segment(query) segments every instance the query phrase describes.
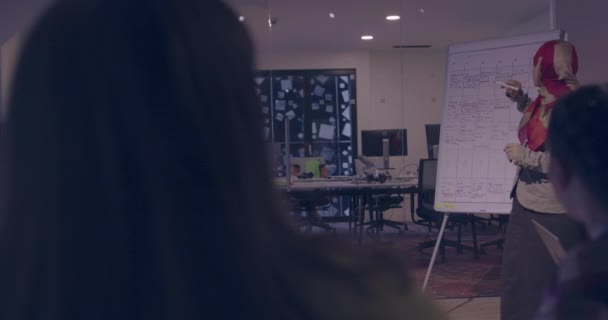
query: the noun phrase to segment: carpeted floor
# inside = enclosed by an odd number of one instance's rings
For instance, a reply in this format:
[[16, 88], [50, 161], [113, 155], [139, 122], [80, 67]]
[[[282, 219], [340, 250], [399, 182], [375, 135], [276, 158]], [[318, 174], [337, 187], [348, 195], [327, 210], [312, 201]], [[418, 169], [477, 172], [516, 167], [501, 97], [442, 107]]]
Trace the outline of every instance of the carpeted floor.
[[[501, 253], [495, 246], [486, 250], [487, 254], [481, 255], [479, 259], [474, 259], [473, 254], [468, 252], [458, 255], [454, 249], [446, 249], [446, 262], [442, 264], [439, 258], [437, 260], [430, 278], [427, 290], [431, 295], [437, 298], [487, 297], [500, 295], [500, 290], [501, 282], [500, 275]], [[413, 258], [412, 270], [412, 274], [417, 284], [421, 287], [429, 264], [432, 251], [431, 249], [426, 249], [427, 254], [419, 253], [416, 247], [409, 247], [412, 241], [420, 242], [415, 239], [403, 240], [404, 250], [409, 256]]]
[[[446, 262], [442, 263], [438, 256], [426, 291], [435, 298], [458, 298], [481, 297], [493, 297], [500, 296], [501, 280], [500, 275], [502, 251], [495, 246], [486, 248], [485, 254], [480, 255], [479, 259], [475, 259], [472, 251], [466, 251], [459, 255], [454, 248], [446, 248]], [[432, 248], [425, 249], [421, 252], [417, 247], [419, 243], [436, 238], [436, 232], [430, 233], [418, 226], [409, 225], [410, 230], [401, 235], [391, 230], [384, 231], [381, 235], [381, 241], [374, 243], [368, 238], [365, 245], [380, 245], [394, 251], [398, 255], [405, 255], [406, 259], [410, 264], [411, 273], [417, 285], [421, 287], [431, 258]], [[500, 232], [497, 227], [491, 226], [484, 230], [479, 231], [478, 238], [480, 243], [491, 241], [500, 237]], [[472, 245], [470, 232], [465, 231], [463, 237], [465, 245]], [[451, 240], [456, 240], [454, 232], [448, 232], [446, 236]]]

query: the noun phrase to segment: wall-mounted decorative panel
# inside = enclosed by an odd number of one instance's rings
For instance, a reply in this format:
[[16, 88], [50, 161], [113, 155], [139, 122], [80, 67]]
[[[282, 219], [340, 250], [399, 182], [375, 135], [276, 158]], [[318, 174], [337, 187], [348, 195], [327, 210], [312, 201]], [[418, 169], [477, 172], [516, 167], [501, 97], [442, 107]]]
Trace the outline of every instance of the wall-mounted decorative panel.
[[[333, 176], [355, 175], [354, 160], [356, 153], [356, 71], [352, 69], [338, 70], [284, 70], [258, 71], [255, 80], [256, 89], [264, 117], [266, 140], [272, 144], [273, 159], [285, 159], [285, 119], [290, 119], [290, 156], [295, 157], [321, 157], [326, 161], [328, 175]], [[324, 215], [341, 216], [349, 214], [341, 199], [336, 198], [330, 208], [326, 211]], [[272, 165], [276, 176], [285, 176], [287, 171], [282, 160]]]
[[[264, 116], [266, 141], [273, 144], [280, 144], [283, 155], [285, 151], [285, 119], [290, 119], [290, 152], [293, 157], [323, 157], [328, 165], [328, 174], [333, 175], [354, 175], [354, 162], [353, 157], [356, 153], [356, 72], [352, 69], [345, 70], [286, 70], [258, 71], [255, 80], [256, 89]], [[275, 175], [285, 176], [285, 168], [275, 169]]]

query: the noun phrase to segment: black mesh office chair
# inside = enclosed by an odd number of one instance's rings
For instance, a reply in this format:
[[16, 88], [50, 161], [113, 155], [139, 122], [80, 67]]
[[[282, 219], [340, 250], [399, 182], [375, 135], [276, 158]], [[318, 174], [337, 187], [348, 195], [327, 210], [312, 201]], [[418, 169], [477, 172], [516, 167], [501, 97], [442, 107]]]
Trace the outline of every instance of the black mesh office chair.
[[492, 221], [498, 221], [498, 226], [501, 231], [501, 235], [498, 239], [480, 244], [480, 253], [486, 255], [485, 248], [495, 246], [500, 250], [502, 250], [504, 246], [505, 240], [504, 235], [506, 232], [506, 227], [508, 223], [508, 216], [504, 215], [500, 215], [496, 217], [492, 216], [488, 220], [488, 224]]
[[385, 195], [377, 195], [371, 197], [372, 205], [371, 204], [373, 218], [370, 216], [370, 221], [365, 224], [369, 225], [368, 231], [375, 231], [375, 238], [379, 238], [379, 232], [384, 230], [384, 226], [397, 230], [399, 234], [403, 234], [404, 231], [407, 230], [407, 224], [404, 222], [393, 221], [384, 218], [384, 213], [389, 210], [398, 208], [402, 208], [402, 204], [404, 199], [403, 196], [393, 195], [395, 196]]
[[308, 192], [292, 196], [290, 199], [295, 210], [299, 212], [304, 212], [304, 216], [297, 220], [297, 226], [304, 228], [306, 232], [312, 232], [313, 227], [316, 227], [326, 231], [334, 232], [337, 230], [326, 222], [323, 219], [318, 213], [319, 210], [325, 210], [331, 206], [331, 198], [320, 192]]
[[[417, 219], [412, 212], [412, 219], [415, 224], [426, 226], [431, 231], [433, 227], [439, 229], [445, 213], [435, 211], [434, 206], [437, 169], [437, 159], [421, 159], [419, 166], [418, 207], [415, 214], [421, 219]], [[464, 249], [473, 251], [476, 259], [479, 255], [477, 242], [476, 223], [475, 215], [469, 214], [450, 214], [447, 228], [451, 230], [455, 227], [458, 229], [458, 241], [453, 241], [445, 239], [445, 234], [440, 245], [440, 252], [443, 262], [445, 262], [445, 247], [447, 246], [456, 248], [458, 253], [462, 253]], [[468, 224], [472, 225], [473, 247], [462, 244], [462, 227]], [[421, 250], [435, 246], [437, 240], [431, 240], [419, 244], [418, 247]]]

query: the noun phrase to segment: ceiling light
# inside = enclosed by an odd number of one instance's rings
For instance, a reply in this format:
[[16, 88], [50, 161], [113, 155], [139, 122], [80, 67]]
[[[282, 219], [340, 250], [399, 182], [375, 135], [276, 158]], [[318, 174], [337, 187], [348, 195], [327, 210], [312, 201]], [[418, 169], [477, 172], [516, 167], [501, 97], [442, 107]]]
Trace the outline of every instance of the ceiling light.
[[390, 21], [395, 21], [400, 20], [400, 16], [396, 15], [390, 15], [385, 18]]
[[279, 19], [276, 17], [272, 17], [268, 19], [268, 23], [269, 27], [272, 27], [278, 23]]
[[333, 13], [329, 13], [329, 17], [332, 19], [336, 18], [335, 17], [335, 14]]
[[239, 16], [238, 20], [242, 22], [245, 21], [245, 17], [243, 16]]
[[425, 13], [425, 10], [423, 9], [418, 10], [422, 13]]
[[373, 40], [374, 38], [373, 36], [369, 35], [365, 35], [360, 38], [363, 40]]
[[432, 46], [433, 45], [425, 44], [419, 45], [413, 44], [415, 45], [394, 45], [393, 48], [398, 49], [418, 49], [431, 48]]

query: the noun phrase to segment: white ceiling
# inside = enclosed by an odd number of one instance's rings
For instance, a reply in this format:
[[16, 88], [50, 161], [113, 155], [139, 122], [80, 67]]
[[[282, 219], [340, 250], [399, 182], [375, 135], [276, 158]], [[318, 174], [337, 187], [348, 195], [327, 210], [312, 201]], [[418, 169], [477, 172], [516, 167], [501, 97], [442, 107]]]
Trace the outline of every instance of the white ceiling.
[[[376, 50], [389, 49], [394, 45], [430, 44], [436, 47], [445, 47], [451, 43], [492, 38], [513, 34], [522, 25], [531, 25], [539, 31], [549, 29], [549, 0], [341, 0], [227, 0], [239, 14], [245, 16], [246, 22], [254, 36], [259, 49], [372, 49]], [[401, 15], [401, 21], [389, 22], [384, 18], [390, 14]], [[269, 31], [268, 23], [269, 14], [279, 20]], [[364, 34], [371, 34], [375, 37], [374, 41], [366, 42], [359, 38]], [[329, 19], [329, 12], [335, 13], [336, 19]], [[538, 20], [546, 18], [546, 23]]]
[[[549, 0], [343, 0], [225, 0], [234, 6], [236, 11], [244, 16], [260, 50], [277, 49], [390, 49], [393, 45], [430, 44], [436, 47], [444, 47], [451, 43], [498, 37], [513, 33], [520, 26], [532, 23], [532, 29], [545, 28], [536, 21], [541, 17], [547, 16], [546, 25], [548, 29]], [[0, 0], [0, 45], [16, 32], [23, 29], [51, 0]], [[387, 22], [384, 17], [389, 14], [398, 14], [403, 18], [397, 22]], [[278, 18], [278, 22], [269, 33], [268, 22], [269, 15]], [[366, 42], [359, 39], [362, 34], [371, 34], [376, 37], [372, 42]], [[329, 12], [335, 13], [336, 19], [329, 19]], [[419, 9], [424, 9], [426, 13], [421, 13]]]

